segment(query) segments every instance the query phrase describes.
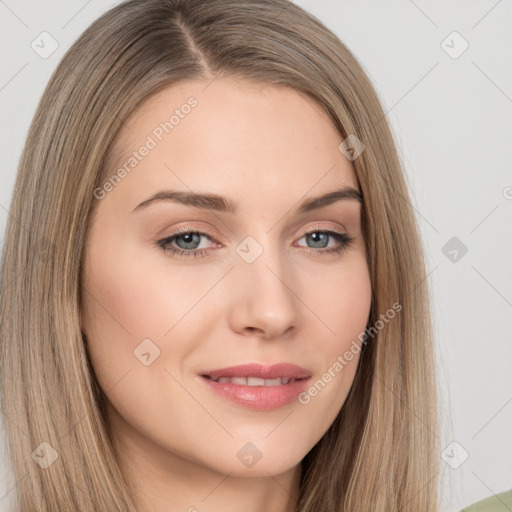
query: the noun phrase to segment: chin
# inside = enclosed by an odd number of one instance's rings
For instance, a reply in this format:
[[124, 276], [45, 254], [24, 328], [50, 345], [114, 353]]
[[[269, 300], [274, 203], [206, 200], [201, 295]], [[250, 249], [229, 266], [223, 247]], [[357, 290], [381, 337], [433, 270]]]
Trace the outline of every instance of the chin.
[[299, 453], [282, 454], [282, 451], [274, 448], [269, 454], [265, 455], [265, 451], [259, 452], [250, 447], [247, 447], [242, 453], [235, 453], [234, 457], [224, 458], [215, 458], [212, 468], [221, 473], [236, 477], [265, 477], [282, 474], [296, 467], [301, 461], [305, 454]]

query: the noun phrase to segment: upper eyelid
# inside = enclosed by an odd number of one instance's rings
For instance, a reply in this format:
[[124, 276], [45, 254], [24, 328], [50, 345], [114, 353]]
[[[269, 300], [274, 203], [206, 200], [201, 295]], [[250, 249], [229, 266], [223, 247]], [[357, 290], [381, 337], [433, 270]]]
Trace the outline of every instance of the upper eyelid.
[[[192, 232], [206, 235], [215, 238], [216, 235], [209, 234], [209, 231], [203, 228], [190, 226], [186, 226], [178, 228], [168, 235], [163, 238], [167, 238], [178, 235]], [[321, 230], [326, 231], [331, 230], [339, 233], [339, 230], [331, 225], [322, 225], [320, 220], [317, 224], [310, 227], [305, 230], [305, 233], [309, 233], [316, 230], [320, 231]], [[342, 225], [341, 232], [345, 233], [348, 230]]]

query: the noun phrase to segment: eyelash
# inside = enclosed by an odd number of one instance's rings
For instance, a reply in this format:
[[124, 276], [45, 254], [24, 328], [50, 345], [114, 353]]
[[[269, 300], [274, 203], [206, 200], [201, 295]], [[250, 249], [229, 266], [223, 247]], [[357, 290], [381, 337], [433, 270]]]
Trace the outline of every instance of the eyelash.
[[[169, 244], [177, 238], [189, 234], [196, 234], [202, 236], [206, 236], [209, 240], [213, 239], [206, 233], [186, 228], [177, 231], [165, 238], [157, 241], [156, 244], [166, 253], [170, 253], [175, 256], [187, 258], [192, 257], [203, 257], [208, 255], [208, 250], [203, 249], [201, 250], [185, 250], [172, 247]], [[327, 234], [342, 244], [338, 247], [329, 249], [305, 249], [310, 254], [320, 257], [340, 253], [349, 248], [354, 240], [354, 238], [345, 233], [341, 233], [330, 230], [325, 230], [315, 229], [304, 233], [302, 238], [308, 234], [319, 233]]]

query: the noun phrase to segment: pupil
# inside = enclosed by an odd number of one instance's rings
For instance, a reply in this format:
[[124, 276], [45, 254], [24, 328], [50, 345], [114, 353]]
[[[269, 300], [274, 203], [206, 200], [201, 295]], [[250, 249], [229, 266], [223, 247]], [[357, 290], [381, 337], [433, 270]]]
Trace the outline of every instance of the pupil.
[[315, 232], [308, 235], [312, 240], [314, 244], [318, 244], [319, 243], [321, 245], [315, 245], [316, 248], [317, 247], [323, 248], [327, 246], [327, 239], [329, 235], [325, 233]]
[[[198, 242], [199, 238], [199, 235], [195, 233], [188, 233], [184, 235], [182, 235], [176, 239], [176, 241], [179, 247], [183, 249], [195, 249], [194, 244]], [[184, 239], [185, 243], [186, 244], [180, 244], [179, 241]], [[188, 246], [191, 245], [193, 246]]]

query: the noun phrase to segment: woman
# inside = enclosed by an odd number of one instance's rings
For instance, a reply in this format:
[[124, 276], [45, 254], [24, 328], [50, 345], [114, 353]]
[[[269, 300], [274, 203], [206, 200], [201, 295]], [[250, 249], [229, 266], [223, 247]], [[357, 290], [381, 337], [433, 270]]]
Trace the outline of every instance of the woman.
[[20, 510], [135, 511], [241, 509], [295, 512], [367, 510], [378, 511], [437, 511], [438, 429], [429, 299], [421, 243], [397, 151], [377, 95], [357, 60], [332, 32], [299, 7], [285, 0], [181, 0], [132, 0], [116, 6], [91, 25], [66, 54], [47, 86], [28, 135], [15, 187], [2, 264], [1, 341], [2, 400]]

